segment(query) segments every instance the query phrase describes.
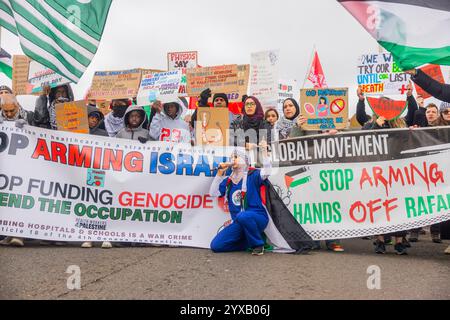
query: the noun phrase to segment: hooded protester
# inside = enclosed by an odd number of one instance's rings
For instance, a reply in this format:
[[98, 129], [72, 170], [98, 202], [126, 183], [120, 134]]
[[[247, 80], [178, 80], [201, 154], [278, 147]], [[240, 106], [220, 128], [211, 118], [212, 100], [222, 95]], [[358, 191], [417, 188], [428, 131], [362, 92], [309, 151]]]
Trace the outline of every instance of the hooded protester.
[[301, 111], [299, 106], [295, 99], [289, 98], [283, 102], [283, 116], [277, 124], [277, 130], [279, 134], [279, 139], [284, 140], [289, 138], [292, 130], [296, 124]]
[[105, 128], [110, 138], [111, 137], [115, 137], [124, 127], [124, 117], [126, 112], [130, 105], [130, 101], [127, 99], [116, 99], [111, 102], [111, 107], [112, 111], [106, 116], [104, 122]]
[[63, 85], [53, 88], [48, 87], [47, 85], [44, 89], [44, 94], [40, 96], [36, 102], [36, 105], [34, 115], [34, 122], [37, 127], [45, 128], [48, 129], [57, 130], [56, 116], [56, 112], [55, 105], [60, 103], [64, 103], [74, 101], [74, 95], [72, 89], [70, 85]]
[[404, 72], [411, 75], [411, 79], [425, 91], [434, 97], [441, 101], [450, 102], [450, 84], [441, 83], [435, 80], [426, 74], [426, 73], [419, 69], [410, 70]]
[[[232, 122], [230, 128], [232, 131], [230, 135], [230, 144], [233, 146], [245, 146], [247, 150], [253, 150], [264, 140], [269, 146], [271, 143], [271, 125], [264, 119], [265, 115], [260, 101], [256, 98], [251, 96], [252, 97], [246, 97], [244, 101], [244, 116]], [[244, 135], [239, 134], [239, 130], [244, 130]], [[253, 136], [249, 130], [253, 130], [256, 136]]]
[[154, 103], [154, 107], [156, 110], [156, 114], [153, 119], [150, 129], [150, 135], [153, 140], [160, 141], [182, 143], [191, 143], [191, 137], [189, 125], [183, 118], [184, 109], [184, 105], [180, 100], [175, 101], [162, 104], [158, 101]]
[[86, 108], [88, 108], [88, 121], [90, 133], [91, 135], [108, 137], [109, 136], [106, 130], [100, 128], [104, 120], [104, 116], [102, 112], [99, 109], [92, 105], [90, 105]]
[[[268, 155], [266, 142], [262, 142], [260, 146], [263, 150], [264, 167], [261, 170], [249, 168], [249, 161], [246, 155], [238, 151], [233, 152], [231, 163], [222, 163], [219, 167], [218, 172], [210, 188], [210, 195], [214, 197], [225, 197], [225, 201], [228, 205], [232, 218], [232, 222], [219, 233], [211, 242], [211, 250], [216, 253], [239, 251], [244, 251], [250, 248], [253, 255], [264, 255], [264, 242], [263, 233], [268, 225], [269, 221], [268, 213], [262, 203], [260, 189], [270, 175], [271, 169], [271, 163]], [[233, 169], [231, 175], [227, 177], [225, 173], [229, 168]]]
[[137, 106], [130, 106], [127, 110], [123, 118], [123, 128], [116, 136], [116, 138], [123, 139], [134, 140], [138, 140], [142, 142], [146, 142], [150, 140], [149, 130], [142, 128], [147, 118], [147, 115], [143, 107]]

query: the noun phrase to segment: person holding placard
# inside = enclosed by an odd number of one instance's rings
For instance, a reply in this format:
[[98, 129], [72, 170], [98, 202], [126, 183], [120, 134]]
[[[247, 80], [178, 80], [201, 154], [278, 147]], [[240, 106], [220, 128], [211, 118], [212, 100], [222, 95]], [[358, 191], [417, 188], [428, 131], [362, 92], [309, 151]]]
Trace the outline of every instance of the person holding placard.
[[109, 137], [115, 137], [124, 127], [124, 117], [126, 112], [128, 108], [131, 104], [131, 101], [127, 99], [116, 99], [111, 102], [111, 107], [112, 111], [106, 116], [104, 121], [104, 125]]
[[299, 117], [301, 112], [300, 107], [295, 99], [289, 98], [283, 102], [283, 116], [277, 124], [277, 129], [279, 136], [279, 140], [284, 140], [289, 138], [292, 130], [297, 123]]
[[161, 141], [179, 143], [191, 143], [191, 135], [189, 125], [182, 117], [184, 112], [183, 103], [179, 100], [162, 104], [160, 101], [156, 101], [153, 105], [156, 111], [156, 114], [153, 119], [150, 129], [150, 137], [157, 141]]
[[45, 128], [48, 129], [57, 130], [56, 114], [56, 110], [55, 105], [61, 103], [65, 103], [74, 101], [74, 95], [72, 89], [70, 85], [64, 85], [53, 88], [46, 86], [44, 88], [44, 94], [40, 96], [36, 102], [35, 110], [34, 115], [34, 122], [37, 127]]

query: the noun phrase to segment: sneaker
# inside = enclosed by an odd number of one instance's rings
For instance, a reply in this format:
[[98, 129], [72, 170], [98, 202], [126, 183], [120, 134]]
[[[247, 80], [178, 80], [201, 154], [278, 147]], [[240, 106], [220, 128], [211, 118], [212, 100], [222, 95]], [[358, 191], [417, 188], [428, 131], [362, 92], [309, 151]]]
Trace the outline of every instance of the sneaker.
[[84, 242], [81, 246], [81, 248], [86, 248], [86, 249], [90, 248], [94, 247], [93, 246], [92, 242]]
[[413, 242], [414, 243], [419, 241], [419, 232], [415, 231], [411, 231], [410, 234], [409, 238], [409, 242]]
[[254, 248], [252, 252], [252, 255], [261, 256], [264, 254], [264, 247], [262, 246], [260, 247]]
[[407, 251], [405, 246], [403, 244], [399, 243], [395, 245], [395, 249], [397, 253], [397, 255], [407, 255]]
[[111, 242], [103, 242], [101, 248], [104, 249], [109, 249], [113, 248], [113, 246]]
[[445, 254], [450, 255], [450, 246], [447, 246], [449, 247], [445, 250]]
[[441, 244], [442, 242], [442, 240], [440, 238], [440, 234], [433, 234], [431, 235], [432, 239], [433, 244], [434, 243]]
[[23, 239], [19, 238], [11, 238], [10, 242], [9, 243], [10, 246], [19, 247], [24, 247], [24, 243]]
[[6, 238], [1, 241], [0, 240], [0, 245], [4, 246], [8, 246], [9, 245], [12, 238], [13, 237], [6, 237]]
[[378, 240], [377, 240], [375, 244], [375, 253], [380, 254], [385, 254], [386, 252], [385, 244], [382, 242]]
[[334, 252], [343, 252], [345, 251], [342, 245], [334, 243], [333, 243], [329, 245], [328, 250], [330, 250]]

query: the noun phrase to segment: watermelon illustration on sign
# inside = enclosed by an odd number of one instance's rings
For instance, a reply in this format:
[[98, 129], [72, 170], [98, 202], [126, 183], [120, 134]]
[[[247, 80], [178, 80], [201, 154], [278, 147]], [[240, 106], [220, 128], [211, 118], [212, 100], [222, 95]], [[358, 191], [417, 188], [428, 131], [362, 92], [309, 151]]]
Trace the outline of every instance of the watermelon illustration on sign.
[[368, 97], [367, 100], [371, 108], [376, 115], [380, 117], [384, 117], [388, 121], [393, 120], [401, 116], [404, 111], [407, 107], [408, 104], [407, 101], [400, 101], [392, 100], [388, 98], [384, 97], [380, 98], [374, 98]]
[[315, 115], [315, 107], [310, 103], [306, 103], [304, 106], [305, 111], [309, 114], [311, 115]]

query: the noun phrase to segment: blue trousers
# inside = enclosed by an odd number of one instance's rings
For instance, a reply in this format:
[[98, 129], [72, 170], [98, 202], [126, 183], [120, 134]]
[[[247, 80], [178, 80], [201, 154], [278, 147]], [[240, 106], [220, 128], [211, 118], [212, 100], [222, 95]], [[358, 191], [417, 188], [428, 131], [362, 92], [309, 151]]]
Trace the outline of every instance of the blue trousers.
[[211, 250], [216, 253], [240, 251], [244, 251], [250, 248], [254, 248], [264, 246], [264, 241], [262, 235], [268, 224], [269, 219], [266, 212], [245, 211], [236, 215], [236, 217], [231, 225], [222, 230], [211, 242]]

